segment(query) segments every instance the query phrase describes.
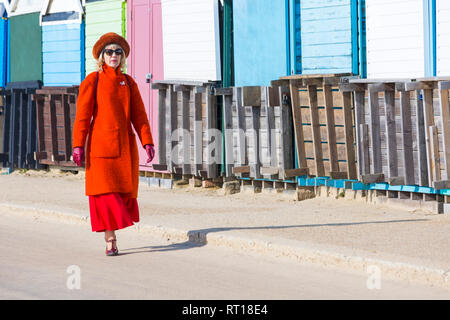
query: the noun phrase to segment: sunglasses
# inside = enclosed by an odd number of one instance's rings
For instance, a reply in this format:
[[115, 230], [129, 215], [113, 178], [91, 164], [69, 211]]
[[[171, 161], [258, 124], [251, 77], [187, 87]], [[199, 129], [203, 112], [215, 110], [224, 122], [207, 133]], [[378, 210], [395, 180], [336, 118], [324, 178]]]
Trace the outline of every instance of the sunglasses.
[[118, 56], [123, 54], [123, 50], [119, 48], [115, 50], [109, 49], [105, 49], [104, 52], [107, 56], [112, 56], [114, 52]]

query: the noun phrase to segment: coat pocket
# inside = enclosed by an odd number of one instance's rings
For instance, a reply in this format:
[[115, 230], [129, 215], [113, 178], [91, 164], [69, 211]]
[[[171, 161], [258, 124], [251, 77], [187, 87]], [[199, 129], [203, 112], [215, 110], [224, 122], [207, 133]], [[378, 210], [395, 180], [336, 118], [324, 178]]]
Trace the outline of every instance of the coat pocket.
[[111, 129], [95, 128], [91, 133], [91, 153], [90, 151], [92, 157], [107, 158], [115, 158], [120, 156], [120, 144], [119, 129]]

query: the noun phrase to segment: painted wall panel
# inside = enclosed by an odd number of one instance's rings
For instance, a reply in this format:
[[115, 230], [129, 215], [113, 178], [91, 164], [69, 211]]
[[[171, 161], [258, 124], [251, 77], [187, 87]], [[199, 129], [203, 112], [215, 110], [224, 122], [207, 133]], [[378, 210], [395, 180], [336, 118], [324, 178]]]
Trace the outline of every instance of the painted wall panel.
[[436, 43], [437, 72], [437, 76], [450, 76], [450, 1], [446, 0], [436, 0]]
[[423, 0], [366, 0], [367, 32], [367, 68], [368, 78], [397, 78], [420, 77], [425, 76], [424, 33]]
[[114, 32], [123, 36], [126, 37], [124, 32], [126, 24], [124, 9], [126, 13], [126, 7], [123, 6], [123, 0], [105, 0], [99, 1], [86, 2], [85, 9], [85, 33], [86, 37], [85, 44], [85, 57], [86, 61], [85, 68], [86, 75], [96, 70], [96, 63], [92, 54], [92, 50], [95, 43], [102, 35], [108, 32]]
[[235, 86], [265, 86], [270, 85], [270, 81], [288, 74], [289, 57], [288, 55], [289, 41], [287, 32], [288, 28], [286, 18], [288, 13], [287, 10], [288, 1], [283, 1], [261, 0], [258, 1], [248, 0], [233, 1], [234, 54]]
[[80, 84], [84, 77], [84, 50], [83, 46], [84, 40], [84, 24], [72, 23], [71, 24], [43, 25], [42, 30], [43, 73], [43, 81], [45, 86], [67, 86]]
[[[301, 20], [301, 28], [300, 32], [301, 36], [301, 72], [297, 69], [297, 73], [310, 74], [343, 73], [349, 73], [353, 71], [353, 53], [354, 49], [352, 40], [355, 35], [352, 31], [352, 19], [356, 19], [356, 16], [352, 16], [352, 4], [356, 6], [356, 1], [346, 0], [301, 0], [299, 16]], [[300, 55], [298, 51], [296, 55]]]
[[[146, 74], [152, 74], [151, 82], [164, 79], [163, 45], [162, 40], [162, 12], [160, 0], [129, 0], [128, 5], [128, 12], [129, 18], [132, 14], [133, 19], [128, 19], [128, 38], [131, 48], [129, 59], [129, 74], [135, 79], [142, 97], [148, 117], [155, 146], [155, 150], [156, 154], [154, 160], [148, 165], [146, 153], [143, 148], [139, 148], [139, 158], [140, 170], [148, 171], [153, 169], [149, 165], [158, 163], [158, 155], [159, 151], [158, 142], [158, 126], [159, 122], [158, 103], [158, 90], [151, 90], [150, 85], [147, 81]], [[138, 145], [141, 144], [136, 134]]]
[[42, 32], [41, 27], [39, 24], [39, 13], [31, 13], [33, 14], [18, 15], [9, 18], [10, 29], [9, 40], [9, 56], [10, 58], [8, 71], [10, 79], [10, 82], [42, 80]]
[[162, 24], [163, 40], [164, 62], [164, 76], [166, 80], [175, 79], [212, 81], [221, 80], [220, 49], [220, 43], [218, 1], [212, 0], [194, 0], [190, 1], [178, 0], [161, 0], [162, 12]]

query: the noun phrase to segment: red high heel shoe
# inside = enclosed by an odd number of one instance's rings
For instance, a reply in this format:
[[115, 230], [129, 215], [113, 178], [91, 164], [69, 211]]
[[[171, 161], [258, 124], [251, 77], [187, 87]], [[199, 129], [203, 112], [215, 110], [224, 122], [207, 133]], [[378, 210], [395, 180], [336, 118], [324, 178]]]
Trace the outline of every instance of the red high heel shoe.
[[106, 256], [117, 256], [119, 253], [118, 249], [115, 246], [116, 239], [111, 239], [113, 240], [109, 240], [105, 241], [108, 242], [112, 243], [112, 246], [111, 250], [108, 250], [107, 246], [105, 252]]

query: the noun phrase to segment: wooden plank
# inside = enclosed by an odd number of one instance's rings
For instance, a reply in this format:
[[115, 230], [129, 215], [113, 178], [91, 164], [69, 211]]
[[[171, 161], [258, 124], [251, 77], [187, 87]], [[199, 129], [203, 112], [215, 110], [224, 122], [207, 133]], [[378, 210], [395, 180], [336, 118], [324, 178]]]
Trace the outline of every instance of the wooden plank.
[[180, 162], [182, 169], [182, 174], [191, 174], [190, 147], [191, 146], [190, 139], [190, 119], [189, 115], [190, 111], [190, 95], [191, 95], [190, 91], [182, 91], [182, 95], [181, 116], [182, 120], [181, 127], [182, 131], [181, 135], [182, 139], [182, 152]]
[[361, 147], [361, 165], [362, 171], [360, 175], [360, 179], [361, 181], [363, 175], [366, 175], [370, 173], [370, 163], [369, 142], [369, 125], [365, 124], [360, 124], [361, 139], [360, 143]]
[[[343, 97], [344, 121], [345, 137], [346, 157], [347, 165], [348, 179], [357, 179], [357, 175], [356, 160], [354, 144], [353, 123], [351, 97], [351, 93], [347, 92], [342, 93]], [[337, 166], [337, 170], [330, 170], [333, 171], [339, 171], [339, 166]]]
[[299, 168], [306, 168], [307, 166], [305, 146], [303, 128], [302, 122], [303, 123], [300, 104], [299, 101], [298, 87], [294, 86], [291, 82], [290, 87], [291, 99], [291, 103], [293, 118], [293, 123], [295, 139], [296, 148], [298, 163]]
[[385, 182], [385, 179], [384, 174], [380, 173], [376, 174], [367, 174], [362, 176], [362, 182], [365, 184], [378, 183]]
[[323, 155], [321, 141], [320, 129], [318, 108], [317, 93], [317, 86], [308, 86], [308, 91], [310, 110], [311, 122], [312, 134], [314, 150], [314, 160], [316, 172], [316, 176], [320, 177], [325, 175], [325, 170], [323, 160]]
[[357, 151], [358, 173], [358, 177], [361, 177], [362, 174], [367, 174], [368, 172], [363, 166], [363, 150], [362, 145], [363, 147], [362, 140], [361, 125], [365, 124], [364, 112], [365, 98], [365, 91], [360, 92], [353, 92], [355, 104], [355, 117], [356, 137], [357, 145], [356, 143]]
[[166, 89], [159, 89], [158, 92], [158, 116], [159, 114], [158, 121], [158, 163], [162, 165], [167, 165], [166, 154], [167, 143], [166, 128]]
[[[385, 119], [386, 133], [387, 158], [388, 162], [389, 177], [394, 177], [398, 176], [398, 166], [397, 151], [396, 134], [395, 111], [395, 91], [385, 91], [384, 94]], [[374, 171], [377, 172], [382, 172], [380, 171]]]
[[400, 109], [402, 134], [403, 148], [403, 163], [405, 171], [405, 183], [408, 185], [415, 185], [415, 177], [413, 149], [412, 125], [411, 114], [410, 95], [409, 91], [401, 91], [400, 94]]
[[330, 178], [333, 179], [339, 180], [340, 179], [347, 179], [348, 177], [348, 173], [346, 172], [338, 172], [340, 171], [335, 172], [331, 171], [330, 174]]
[[439, 90], [440, 107], [442, 126], [443, 143], [444, 161], [443, 165], [444, 165], [445, 176], [443, 177], [446, 179], [450, 179], [450, 131], [449, 122], [450, 118], [449, 101], [449, 91], [446, 89], [442, 90]]
[[438, 89], [441, 90], [446, 90], [450, 89], [450, 81], [441, 81], [443, 82], [439, 82], [438, 85]]
[[323, 88], [324, 93], [324, 97], [326, 116], [327, 135], [328, 143], [330, 171], [334, 172], [339, 171], [338, 157], [337, 152], [336, 137], [335, 122], [333, 106], [333, 100], [332, 89], [330, 85], [325, 85]]
[[433, 186], [434, 189], [439, 190], [446, 189], [450, 189], [450, 180], [443, 180], [439, 181], [434, 181]]
[[368, 85], [369, 94], [371, 92], [373, 93], [378, 92], [395, 91], [395, 83], [387, 83], [384, 82], [380, 83], [372, 83]]
[[233, 134], [232, 111], [232, 95], [223, 95], [223, 113], [224, 119], [225, 141], [225, 172], [227, 177], [232, 176], [232, 168], [234, 167], [233, 148]]
[[166, 123], [167, 127], [166, 134], [166, 141], [167, 145], [166, 150], [166, 159], [169, 171], [173, 172], [175, 161], [172, 159], [175, 147], [177, 145], [178, 137], [174, 135], [177, 133], [178, 115], [178, 108], [177, 93], [174, 92], [171, 85], [169, 85], [166, 90]]
[[252, 155], [253, 156], [249, 157], [249, 162], [251, 169], [250, 173], [250, 177], [255, 178], [261, 178], [260, 169], [260, 151], [259, 153], [260, 148], [259, 133], [260, 128], [259, 121], [261, 117], [261, 111], [260, 107], [251, 107], [251, 128], [249, 128], [249, 137], [254, 145], [252, 145], [253, 149]]
[[281, 147], [282, 149], [280, 155], [280, 176], [283, 177], [285, 169], [290, 169], [294, 167], [293, 143], [292, 138], [292, 106], [288, 103], [284, 103], [290, 101], [290, 89], [287, 85], [279, 88], [280, 104], [280, 131]]
[[[245, 114], [245, 108], [242, 104], [242, 88], [235, 88], [236, 109], [238, 126], [238, 142], [237, 140], [238, 150], [237, 154], [238, 156], [238, 162], [239, 166], [243, 166], [247, 164], [246, 155], [246, 146], [245, 133], [246, 129]], [[243, 175], [238, 175], [241, 176]]]
[[167, 165], [163, 164], [152, 164], [152, 168], [155, 170], [160, 171], [167, 171]]
[[233, 94], [233, 88], [229, 87], [225, 88], [215, 88], [214, 93], [217, 97], [219, 95], [228, 96], [232, 96]]
[[395, 186], [409, 184], [406, 181], [405, 177], [391, 177], [388, 179], [388, 183], [392, 186]]
[[369, 92], [369, 113], [371, 121], [370, 126], [370, 133], [372, 152], [372, 156], [371, 161], [372, 159], [374, 173], [381, 173], [382, 171], [381, 141], [380, 128], [379, 106], [378, 99], [378, 92]]
[[367, 85], [365, 84], [358, 84], [346, 83], [343, 83], [339, 84], [339, 91], [342, 92], [365, 92], [367, 87]]
[[176, 85], [173, 85], [173, 91], [178, 92], [189, 92], [192, 88], [193, 87], [178, 84], [174, 84]]
[[234, 174], [243, 173], [250, 173], [250, 166], [236, 166], [233, 168], [233, 172]]
[[242, 87], [242, 104], [245, 106], [261, 106], [261, 87], [257, 86], [248, 86], [246, 87]]
[[51, 138], [52, 143], [51, 146], [51, 151], [52, 157], [54, 156], [58, 156], [57, 130], [56, 109], [56, 105], [54, 97], [54, 95], [50, 95], [50, 118]]
[[426, 140], [427, 152], [427, 160], [428, 182], [427, 186], [432, 186], [433, 181], [438, 180], [434, 178], [434, 171], [433, 169], [434, 165], [432, 160], [433, 156], [432, 139], [430, 135], [430, 127], [434, 125], [434, 119], [433, 96], [433, 90], [427, 89], [423, 91], [424, 115], [425, 136]]
[[268, 105], [271, 107], [279, 106], [280, 104], [279, 90], [279, 86], [270, 86], [272, 87], [268, 87]]
[[419, 171], [419, 179], [418, 183], [422, 186], [429, 186], [428, 172], [427, 153], [427, 148], [425, 128], [424, 109], [424, 104], [421, 95], [420, 91], [416, 91], [416, 134], [418, 153], [418, 162], [417, 166]]
[[157, 83], [153, 82], [152, 84], [151, 82], [151, 89], [160, 90], [166, 90], [168, 88], [168, 84]]
[[308, 176], [309, 174], [309, 168], [298, 168], [294, 169], [285, 169], [284, 175], [285, 173], [285, 178], [290, 178], [300, 176]]
[[203, 95], [200, 93], [194, 93], [194, 108], [193, 112], [194, 124], [194, 164], [191, 168], [191, 174], [198, 177], [198, 171], [202, 169], [203, 157], [203, 151], [202, 132], [203, 128], [202, 111], [202, 101]]
[[[270, 106], [270, 91], [277, 91], [279, 96], [279, 90], [275, 90], [271, 87], [265, 87], [265, 96], [266, 100], [265, 107], [266, 116], [264, 119], [266, 126], [267, 133], [266, 136], [267, 154], [262, 154], [263, 157], [267, 157], [261, 162], [268, 162], [269, 165], [273, 167], [278, 167], [277, 142], [277, 135], [275, 131], [275, 112], [274, 107]], [[279, 172], [278, 171], [274, 174], [265, 174], [264, 177], [270, 179], [276, 179]]]
[[[218, 137], [214, 136], [212, 129], [217, 129], [217, 114], [215, 96], [211, 94], [211, 87], [207, 87], [206, 98], [206, 127], [207, 131], [206, 134], [207, 144], [207, 149], [206, 170], [208, 174], [208, 178], [216, 178], [218, 174], [217, 165], [218, 167], [217, 160], [221, 161], [221, 159], [218, 159], [219, 151], [219, 144]], [[214, 137], [214, 143], [212, 141]]]
[[65, 161], [70, 161], [70, 158], [72, 154], [72, 140], [71, 123], [70, 114], [69, 97], [67, 94], [63, 94], [62, 97], [62, 103], [64, 122], [64, 133], [65, 155]]
[[266, 176], [266, 175], [271, 176], [280, 174], [279, 173], [279, 168], [277, 167], [260, 167], [260, 174]]
[[[438, 144], [438, 134], [437, 127], [435, 126], [430, 126], [429, 128], [430, 140], [430, 145], [432, 153], [431, 154], [432, 165], [431, 170], [433, 178], [432, 182], [441, 180], [440, 164], [440, 160]], [[433, 183], [429, 184], [433, 186]]]

